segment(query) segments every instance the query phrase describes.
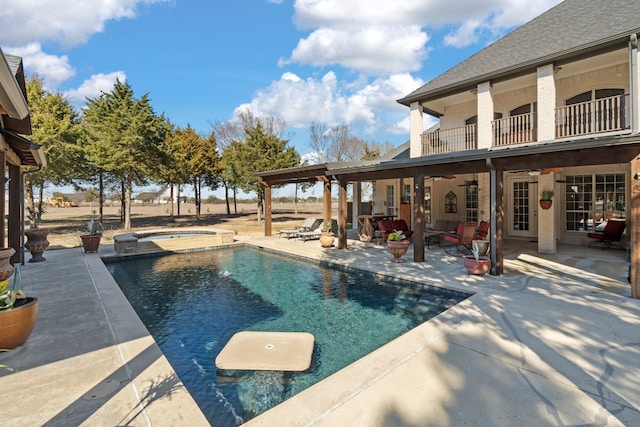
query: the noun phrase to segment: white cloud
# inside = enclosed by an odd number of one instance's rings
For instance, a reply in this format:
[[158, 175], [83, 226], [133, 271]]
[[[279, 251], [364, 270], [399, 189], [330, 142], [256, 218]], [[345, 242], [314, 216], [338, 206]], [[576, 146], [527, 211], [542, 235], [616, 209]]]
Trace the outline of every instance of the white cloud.
[[[425, 44], [428, 40], [428, 35], [416, 26], [365, 26], [352, 31], [339, 29], [323, 28], [313, 32], [305, 39], [301, 39], [292, 53], [289, 61], [314, 66], [338, 65], [371, 75], [375, 75], [409, 71], [418, 71], [421, 67], [421, 62], [426, 56]], [[281, 61], [282, 66], [286, 61]]]
[[394, 75], [384, 78], [379, 78], [369, 82], [365, 78], [349, 82], [339, 81], [334, 72], [328, 72], [319, 79], [311, 78], [303, 79], [291, 72], [283, 74], [279, 80], [273, 82], [267, 87], [257, 92], [251, 102], [237, 107], [236, 113], [248, 109], [258, 116], [275, 116], [285, 121], [289, 126], [306, 129], [312, 121], [325, 123], [330, 126], [345, 124], [365, 135], [374, 135], [377, 131], [395, 129], [394, 133], [408, 133], [408, 126], [398, 131], [392, 121], [408, 115], [406, 108], [395, 101], [423, 84], [422, 80], [414, 78], [408, 73]]
[[444, 42], [447, 46], [462, 47], [482, 41], [492, 41], [506, 29], [524, 23], [562, 0], [541, 0], [535, 3], [528, 0], [460, 0], [445, 2], [438, 0], [376, 0], [374, 7], [369, 0], [296, 0], [294, 6], [295, 12], [294, 21], [300, 29], [311, 30], [310, 34], [300, 40], [288, 59], [281, 59], [280, 65], [291, 63], [315, 66], [336, 65], [370, 75], [380, 75], [419, 70], [428, 50], [427, 43], [434, 38], [432, 33], [445, 26], [453, 26], [454, 30], [445, 35]]
[[104, 31], [105, 22], [125, 18], [133, 18], [136, 13], [136, 6], [169, 1], [167, 0], [66, 0], [22, 0], [20, 1], [5, 2], [0, 11], [0, 39], [6, 46], [22, 46], [36, 42], [52, 41], [68, 48], [86, 42], [92, 34]]
[[479, 36], [478, 34], [478, 30], [480, 26], [480, 22], [474, 19], [473, 19], [466, 22], [462, 25], [454, 32], [447, 34], [444, 39], [445, 45], [456, 47], [462, 47], [467, 46], [477, 41]]
[[116, 71], [106, 74], [94, 74], [90, 79], [86, 80], [76, 89], [69, 90], [62, 93], [73, 105], [80, 107], [84, 105], [87, 98], [94, 98], [99, 96], [103, 92], [110, 92], [112, 89], [117, 79], [123, 82], [126, 80], [126, 75], [124, 71]]
[[29, 78], [36, 73], [43, 81], [44, 88], [48, 90], [55, 90], [59, 84], [75, 75], [75, 70], [70, 64], [67, 56], [58, 56], [47, 54], [42, 51], [39, 43], [33, 43], [21, 48], [7, 48], [6, 52], [22, 57]]

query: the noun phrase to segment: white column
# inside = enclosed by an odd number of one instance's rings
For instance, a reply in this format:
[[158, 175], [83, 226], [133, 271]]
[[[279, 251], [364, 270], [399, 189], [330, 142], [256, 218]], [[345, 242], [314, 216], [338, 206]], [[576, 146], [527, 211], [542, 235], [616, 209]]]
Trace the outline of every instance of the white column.
[[494, 110], [493, 94], [490, 82], [485, 82], [477, 85], [477, 135], [478, 137], [477, 148], [490, 148], [492, 145], [492, 126], [491, 121], [493, 120]]
[[[556, 253], [556, 211], [560, 216], [559, 201], [559, 196], [555, 194], [551, 208], [546, 210], [541, 208], [539, 204], [537, 205], [538, 217], [538, 251], [542, 253]], [[538, 194], [536, 199], [540, 199], [540, 193], [544, 190], [552, 190], [557, 193], [555, 186], [555, 173], [539, 175], [537, 188]]]
[[553, 64], [548, 64], [537, 68], [537, 116], [536, 120], [537, 126], [537, 141], [544, 141], [553, 140], [555, 137], [555, 118], [556, 96], [556, 90], [554, 74], [554, 68]]
[[357, 228], [358, 221], [357, 220], [357, 216], [360, 215], [361, 191], [361, 181], [354, 181], [352, 187], [353, 191], [352, 202], [352, 215], [351, 222], [353, 229]]
[[417, 101], [410, 104], [410, 158], [422, 157], [422, 150], [421, 135], [423, 131], [423, 108]]
[[640, 55], [638, 51], [638, 42], [637, 37], [634, 33], [631, 37], [629, 45], [630, 73], [630, 111], [631, 129], [633, 133], [640, 133], [640, 73], [639, 69]]

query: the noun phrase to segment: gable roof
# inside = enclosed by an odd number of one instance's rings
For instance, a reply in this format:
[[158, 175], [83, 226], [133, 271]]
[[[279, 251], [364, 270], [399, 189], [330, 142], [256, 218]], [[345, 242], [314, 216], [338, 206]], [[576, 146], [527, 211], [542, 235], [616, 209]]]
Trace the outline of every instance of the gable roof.
[[398, 101], [400, 104], [408, 105], [413, 102], [437, 97], [454, 89], [465, 90], [474, 88], [477, 84], [493, 78], [531, 71], [542, 65], [577, 57], [591, 51], [618, 45], [625, 46], [631, 34], [640, 33], [640, 9], [636, 0], [566, 0], [488, 46]]

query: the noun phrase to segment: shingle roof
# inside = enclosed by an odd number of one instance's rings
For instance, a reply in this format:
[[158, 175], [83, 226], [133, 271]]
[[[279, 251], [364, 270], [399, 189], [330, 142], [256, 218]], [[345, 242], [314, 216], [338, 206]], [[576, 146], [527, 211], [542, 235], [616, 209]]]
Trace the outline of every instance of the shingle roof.
[[637, 0], [566, 0], [505, 36], [398, 101], [403, 104], [408, 105], [412, 102], [436, 95], [458, 86], [474, 86], [478, 83], [500, 75], [514, 73], [552, 62], [558, 59], [576, 55], [591, 50], [628, 41], [630, 34], [640, 32], [640, 5]]

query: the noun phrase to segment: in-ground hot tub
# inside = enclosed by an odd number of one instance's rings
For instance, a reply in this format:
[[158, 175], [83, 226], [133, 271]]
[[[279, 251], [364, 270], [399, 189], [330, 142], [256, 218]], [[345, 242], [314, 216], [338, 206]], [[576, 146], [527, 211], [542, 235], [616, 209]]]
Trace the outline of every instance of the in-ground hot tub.
[[161, 229], [130, 233], [126, 233], [118, 235], [114, 235], [114, 249], [117, 254], [138, 253], [147, 253], [167, 251], [184, 251], [194, 249], [204, 249], [216, 246], [224, 245], [233, 243], [233, 232], [228, 230], [212, 229]]

